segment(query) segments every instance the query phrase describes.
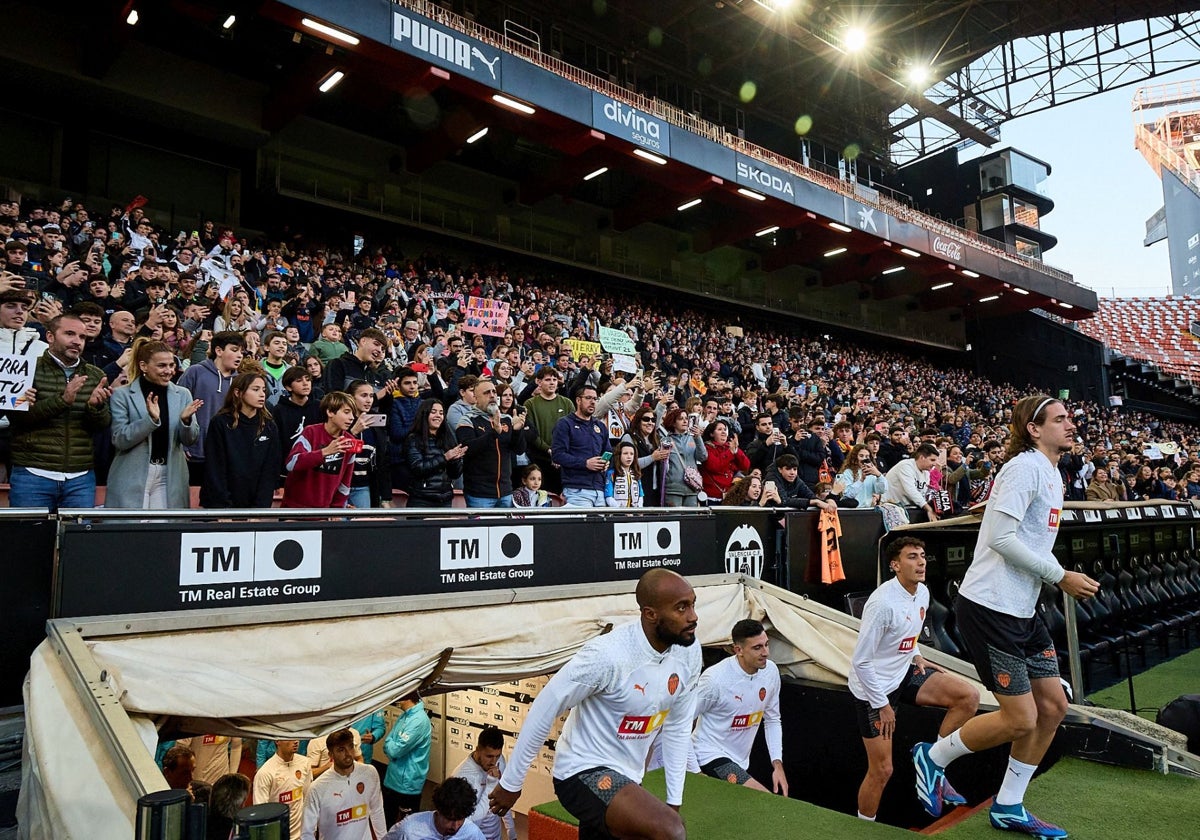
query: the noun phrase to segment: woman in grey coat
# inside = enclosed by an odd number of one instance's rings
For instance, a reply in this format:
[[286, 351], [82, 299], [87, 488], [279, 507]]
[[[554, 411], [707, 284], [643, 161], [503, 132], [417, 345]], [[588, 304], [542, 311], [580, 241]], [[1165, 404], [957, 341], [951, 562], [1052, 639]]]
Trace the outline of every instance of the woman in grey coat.
[[196, 442], [200, 435], [199, 423], [194, 416], [204, 401], [193, 400], [190, 392], [170, 381], [175, 369], [175, 356], [167, 345], [158, 341], [140, 339], [134, 344], [131, 367], [134, 378], [130, 384], [113, 392], [110, 405], [113, 419], [111, 430], [116, 454], [109, 473], [105, 506], [109, 508], [142, 509], [188, 509], [190, 505], [187, 462], [184, 447]]
[[685, 481], [685, 474], [688, 469], [697, 470], [696, 475], [698, 479], [698, 465], [707, 459], [707, 449], [702, 439], [697, 420], [682, 409], [674, 409], [666, 413], [663, 422], [666, 440], [671, 444], [667, 467], [665, 487], [665, 505], [669, 507], [696, 507], [699, 503], [698, 495], [699, 487], [689, 487]]

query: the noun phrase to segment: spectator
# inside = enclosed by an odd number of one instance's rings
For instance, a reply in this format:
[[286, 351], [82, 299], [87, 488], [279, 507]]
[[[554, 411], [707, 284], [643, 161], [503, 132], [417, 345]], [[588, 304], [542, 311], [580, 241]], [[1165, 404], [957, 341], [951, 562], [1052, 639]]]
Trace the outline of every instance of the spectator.
[[752, 469], [758, 469], [765, 472], [781, 455], [787, 453], [787, 441], [785, 435], [774, 423], [770, 414], [762, 413], [757, 415], [754, 421], [755, 438], [747, 445], [746, 452]]
[[938, 515], [927, 494], [930, 484], [929, 474], [939, 456], [937, 448], [931, 443], [922, 443], [915, 450], [912, 458], [906, 458], [898, 462], [886, 475], [886, 490], [883, 503], [906, 507], [915, 507], [924, 509], [931, 521], [937, 521]]
[[37, 398], [27, 411], [11, 412], [13, 468], [10, 478], [10, 503], [12, 507], [44, 507], [55, 513], [60, 507], [91, 508], [95, 506], [95, 457], [92, 433], [108, 429], [111, 424], [108, 381], [101, 370], [80, 360], [84, 344], [84, 325], [76, 315], [61, 315], [52, 319], [47, 326], [48, 348], [36, 362], [33, 387]]
[[538, 464], [530, 464], [523, 468], [519, 475], [520, 485], [514, 489], [513, 498], [514, 507], [550, 507], [551, 503], [548, 493], [542, 489], [542, 472]]
[[324, 423], [306, 427], [293, 446], [286, 465], [287, 472], [281, 506], [287, 508], [344, 508], [348, 503], [354, 466], [354, 456], [362, 443], [349, 432], [358, 417], [358, 406], [350, 395], [342, 391], [333, 391], [323, 398], [320, 407], [325, 416]]
[[383, 782], [384, 813], [392, 820], [401, 820], [420, 809], [421, 796], [429, 770], [432, 730], [430, 719], [418, 694], [412, 691], [397, 703], [401, 711], [384, 743], [384, 750], [389, 760], [387, 772]]
[[643, 506], [641, 475], [637, 457], [637, 447], [627, 439], [619, 442], [613, 452], [610, 466], [606, 473], [604, 496], [605, 503], [608, 507], [623, 508], [639, 508]]
[[331, 323], [323, 326], [319, 339], [311, 344], [308, 349], [309, 354], [318, 358], [321, 363], [325, 364], [352, 352], [342, 341], [342, 330], [338, 325]]
[[[832, 459], [828, 445], [830, 433], [823, 418], [812, 418], [808, 424], [808, 434], [793, 443], [793, 451], [800, 463], [800, 477], [811, 487], [820, 481], [828, 480], [832, 475], [830, 463]], [[797, 429], [797, 435], [801, 434]]]
[[1086, 491], [1086, 501], [1096, 501], [1105, 502], [1122, 500], [1122, 489], [1112, 478], [1107, 469], [1097, 469]]
[[598, 396], [596, 388], [587, 383], [578, 387], [574, 396], [575, 411], [558, 421], [553, 431], [551, 451], [554, 462], [561, 471], [565, 505], [581, 507], [603, 507], [605, 503], [604, 488], [604, 473], [609, 463], [603, 455], [610, 450], [607, 432], [595, 415]]
[[287, 359], [288, 343], [285, 335], [281, 332], [275, 331], [266, 334], [262, 343], [263, 356], [261, 363], [264, 370], [268, 375], [268, 407], [273, 408], [284, 394], [282, 382], [283, 375], [292, 364], [298, 363], [299, 359]]
[[855, 499], [859, 508], [871, 508], [879, 504], [887, 488], [886, 479], [872, 458], [869, 449], [864, 445], [859, 444], [852, 447], [843, 463], [844, 469], [837, 477], [837, 482], [844, 486], [843, 497]]
[[388, 343], [387, 336], [379, 329], [369, 328], [360, 335], [354, 353], [347, 352], [329, 362], [326, 367], [324, 386], [326, 393], [343, 390], [353, 380], [362, 379], [371, 383], [376, 389], [377, 398], [385, 400], [398, 383], [390, 382], [387, 368], [382, 365]]
[[773, 492], [779, 496], [779, 505], [801, 509], [813, 507], [831, 511], [836, 510], [836, 502], [829, 500], [819, 500], [813, 491], [799, 476], [799, 464], [795, 456], [789, 453], [780, 456], [763, 477], [764, 497]]
[[282, 383], [285, 394], [271, 410], [281, 439], [280, 486], [286, 473], [285, 464], [293, 444], [306, 426], [322, 422], [323, 416], [319, 407], [320, 400], [313, 396], [313, 378], [306, 367], [293, 366], [284, 373]]
[[413, 422], [411, 431], [405, 441], [404, 456], [407, 462], [410, 477], [408, 507], [449, 507], [453, 499], [453, 480], [461, 475], [467, 447], [458, 443], [445, 418], [445, 408], [436, 400], [431, 398], [422, 401]]
[[665, 502], [667, 507], [696, 507], [699, 503], [697, 494], [703, 487], [703, 480], [697, 467], [707, 458], [707, 450], [698, 429], [698, 420], [681, 409], [674, 409], [666, 413], [663, 423], [667, 439], [671, 443], [665, 486]]
[[568, 415], [574, 410], [573, 400], [557, 392], [561, 383], [559, 371], [549, 366], [545, 366], [536, 373], [536, 390], [522, 403], [527, 411], [528, 423], [533, 433], [528, 439], [530, 460], [541, 468], [544, 479], [544, 485], [547, 491], [557, 493], [562, 490], [562, 480], [557, 467], [553, 466], [552, 451], [554, 429], [559, 420]]
[[500, 414], [497, 403], [496, 386], [488, 379], [481, 379], [474, 386], [475, 404], [456, 429], [457, 441], [467, 447], [463, 468], [464, 493], [468, 507], [512, 507], [512, 454], [524, 452], [525, 438], [518, 433], [524, 428], [524, 418], [520, 416], [507, 420]]
[[[0, 277], [0, 354], [27, 357], [33, 364], [49, 346], [42, 339], [40, 331], [26, 325], [33, 300], [33, 293], [22, 288], [25, 280], [9, 275]], [[7, 411], [0, 411], [0, 480], [7, 482], [11, 467], [11, 433]], [[36, 394], [29, 394], [30, 397], [36, 398]]]
[[881, 444], [876, 459], [878, 465], [881, 471], [887, 473], [899, 462], [910, 457], [910, 448], [908, 444], [908, 437], [903, 427], [895, 424], [889, 430], [889, 438]]
[[380, 425], [367, 425], [371, 423], [382, 424], [385, 420], [384, 415], [371, 413], [376, 401], [373, 387], [364, 380], [354, 380], [349, 385], [347, 391], [356, 403], [357, 415], [349, 433], [359, 439], [361, 447], [355, 452], [349, 506], [359, 509], [365, 509], [391, 506], [392, 490], [387, 436]]
[[393, 488], [407, 491], [410, 481], [404, 449], [405, 440], [412, 429], [414, 420], [422, 401], [420, 397], [417, 372], [408, 367], [402, 367], [397, 372], [395, 378], [398, 384], [398, 395], [391, 398], [388, 412], [387, 431], [392, 467], [391, 483]]
[[190, 485], [201, 485], [205, 472], [207, 433], [212, 419], [218, 411], [224, 408], [231, 384], [243, 357], [244, 340], [241, 334], [234, 332], [217, 332], [211, 339], [210, 358], [187, 369], [179, 380], [179, 385], [188, 390], [194, 398], [204, 402], [197, 413], [201, 436], [200, 440], [186, 448], [189, 465]]
[[196, 442], [200, 433], [195, 416], [203, 402], [191, 399], [190, 392], [170, 381], [175, 369], [175, 357], [165, 343], [142, 338], [133, 345], [132, 383], [114, 391], [111, 399], [112, 439], [117, 452], [109, 471], [105, 506], [111, 508], [148, 509], [187, 509], [191, 507], [185, 446]]
[[719, 505], [736, 476], [750, 469], [750, 460], [738, 447], [738, 440], [725, 419], [715, 419], [706, 426], [702, 436], [707, 454], [707, 458], [698, 466], [702, 477], [704, 492], [710, 505]]
[[200, 493], [200, 505], [207, 509], [238, 508], [270, 508], [277, 479], [281, 445], [278, 428], [266, 408], [266, 383], [264, 374], [249, 373], [236, 376], [229, 383], [222, 406], [209, 425], [205, 445], [204, 475]]
[[446, 424], [454, 431], [470, 413], [475, 404], [475, 387], [478, 383], [478, 377], [473, 374], [468, 374], [459, 378], [458, 383], [460, 397], [447, 408]]
[[665, 477], [666, 463], [670, 455], [670, 445], [668, 440], [659, 432], [656, 413], [649, 408], [642, 408], [637, 413], [630, 425], [630, 430], [622, 440], [632, 442], [636, 447], [642, 484], [642, 495], [645, 504], [652, 506], [664, 506]]

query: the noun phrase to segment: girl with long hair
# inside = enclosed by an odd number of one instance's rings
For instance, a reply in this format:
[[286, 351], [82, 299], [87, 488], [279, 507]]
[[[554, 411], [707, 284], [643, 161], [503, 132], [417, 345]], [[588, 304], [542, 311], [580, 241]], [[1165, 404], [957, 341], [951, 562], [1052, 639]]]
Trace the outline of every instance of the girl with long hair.
[[279, 432], [266, 406], [268, 388], [265, 375], [260, 373], [241, 373], [233, 378], [221, 409], [211, 420], [205, 439], [204, 476], [200, 494], [200, 505], [205, 508], [271, 508], [281, 455]]
[[875, 462], [868, 447], [862, 443], [852, 447], [843, 463], [844, 469], [835, 479], [846, 487], [842, 496], [857, 499], [859, 509], [876, 507], [886, 491], [887, 485], [886, 478]]
[[404, 453], [411, 477], [408, 507], [450, 507], [454, 496], [453, 480], [462, 474], [463, 458], [467, 450], [465, 445], [458, 444], [455, 435], [446, 422], [445, 409], [438, 400], [430, 398], [422, 401], [414, 418], [412, 429], [405, 441]]
[[604, 494], [607, 507], [627, 508], [644, 506], [641, 482], [641, 471], [638, 465], [637, 448], [632, 441], [621, 440], [613, 451], [610, 467], [607, 472]]

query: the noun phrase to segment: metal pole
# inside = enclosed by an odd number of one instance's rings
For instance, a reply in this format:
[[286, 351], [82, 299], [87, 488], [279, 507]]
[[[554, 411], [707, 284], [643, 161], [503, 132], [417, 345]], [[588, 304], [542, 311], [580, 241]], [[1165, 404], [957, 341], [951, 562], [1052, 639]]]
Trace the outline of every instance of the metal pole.
[[1064, 592], [1062, 595], [1068, 647], [1068, 660], [1072, 690], [1076, 702], [1082, 702], [1085, 696], [1085, 691], [1080, 654], [1075, 599]]

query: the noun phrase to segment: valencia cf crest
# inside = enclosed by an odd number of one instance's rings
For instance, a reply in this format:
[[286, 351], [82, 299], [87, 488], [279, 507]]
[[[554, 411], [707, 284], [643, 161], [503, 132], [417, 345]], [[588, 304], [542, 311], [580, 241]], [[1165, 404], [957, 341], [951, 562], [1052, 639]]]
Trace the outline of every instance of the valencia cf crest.
[[613, 782], [612, 777], [608, 775], [604, 775], [597, 781], [596, 786], [600, 791], [607, 791], [612, 788]]
[[668, 679], [667, 684], [669, 694], [674, 695], [679, 687], [680, 679], [678, 673], [672, 673]]
[[356, 787], [356, 789], [359, 794], [363, 794], [365, 790], [365, 785], [363, 782], [359, 782]]
[[924, 621], [926, 613], [926, 609], [925, 607], [921, 607], [919, 613], [920, 620]]
[[303, 776], [302, 777], [302, 773], [299, 769], [295, 771], [295, 776], [298, 781], [302, 780]]
[[767, 691], [765, 687], [760, 687], [759, 692], [758, 691], [760, 702], [765, 700], [767, 694]]
[[1002, 688], [1007, 689], [1011, 683], [1011, 675], [1007, 672], [1002, 671], [996, 674], [996, 683]]

